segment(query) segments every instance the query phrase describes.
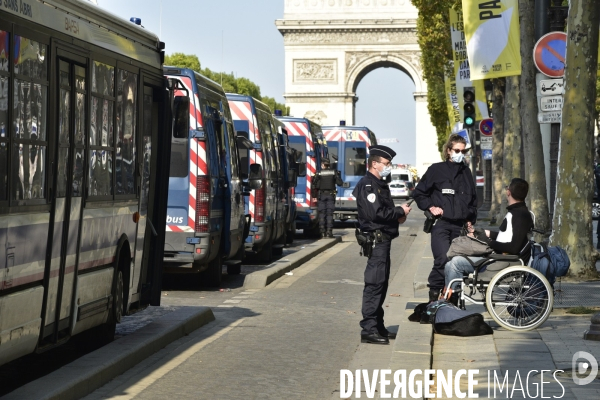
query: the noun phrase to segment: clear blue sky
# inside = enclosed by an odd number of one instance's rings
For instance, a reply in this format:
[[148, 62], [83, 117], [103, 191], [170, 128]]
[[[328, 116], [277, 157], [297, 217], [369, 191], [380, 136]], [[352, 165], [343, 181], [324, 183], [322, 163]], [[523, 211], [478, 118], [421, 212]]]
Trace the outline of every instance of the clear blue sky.
[[[274, 20], [283, 18], [284, 0], [177, 0], [173, 1], [159, 0], [96, 0], [99, 6], [127, 20], [131, 17], [140, 17], [144, 27], [160, 36], [166, 46], [165, 50], [167, 54], [178, 52], [197, 55], [203, 66], [215, 71], [233, 72], [238, 77], [247, 77], [260, 86], [262, 94], [276, 98], [279, 102], [284, 102], [284, 49], [282, 37], [274, 25]], [[386, 143], [399, 154], [393, 162], [415, 164], [415, 105], [413, 97], [414, 85], [408, 76], [397, 70], [380, 68], [368, 74], [360, 83], [357, 90], [359, 100], [356, 106], [356, 124], [368, 126], [380, 138], [398, 138], [400, 143]]]

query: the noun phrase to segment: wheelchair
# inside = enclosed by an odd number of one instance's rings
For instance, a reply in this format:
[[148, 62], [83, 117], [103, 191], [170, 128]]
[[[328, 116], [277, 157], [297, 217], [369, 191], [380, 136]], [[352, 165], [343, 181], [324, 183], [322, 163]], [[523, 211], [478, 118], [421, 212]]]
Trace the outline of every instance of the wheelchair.
[[[527, 331], [537, 328], [545, 322], [553, 309], [554, 297], [553, 287], [542, 273], [526, 265], [530, 258], [533, 246], [539, 246], [531, 237], [519, 255], [492, 254], [478, 261], [474, 262], [465, 256], [474, 267], [474, 272], [449, 282], [448, 287], [451, 288], [453, 284], [459, 282], [461, 286], [455, 293], [459, 294], [458, 303], [459, 307], [464, 310], [467, 303], [484, 305], [493, 320], [506, 329], [514, 331]], [[441, 295], [449, 298], [450, 289]], [[532, 232], [544, 233], [533, 228]]]

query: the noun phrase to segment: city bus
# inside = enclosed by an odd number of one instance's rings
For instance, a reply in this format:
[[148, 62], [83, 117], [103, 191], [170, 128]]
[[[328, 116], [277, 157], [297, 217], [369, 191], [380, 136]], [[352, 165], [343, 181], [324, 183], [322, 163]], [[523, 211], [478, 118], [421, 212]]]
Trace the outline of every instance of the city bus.
[[0, 365], [34, 351], [42, 351], [66, 342], [72, 335], [94, 328], [99, 339], [110, 340], [122, 315], [148, 304], [160, 305], [161, 264], [163, 256], [171, 130], [171, 104], [162, 70], [164, 44], [153, 34], [131, 22], [123, 20], [87, 2], [71, 0], [29, 0], [24, 7], [16, 7], [16, 2], [1, 2], [0, 26], [0, 261]]
[[339, 125], [341, 126], [324, 126], [322, 127], [334, 168], [340, 171], [343, 182], [343, 186], [337, 188], [334, 218], [343, 221], [357, 218], [357, 204], [355, 199], [352, 194], [355, 187], [359, 180], [366, 174], [367, 168], [366, 164], [369, 153], [368, 148], [373, 145], [377, 144], [376, 136], [369, 128], [365, 127]]

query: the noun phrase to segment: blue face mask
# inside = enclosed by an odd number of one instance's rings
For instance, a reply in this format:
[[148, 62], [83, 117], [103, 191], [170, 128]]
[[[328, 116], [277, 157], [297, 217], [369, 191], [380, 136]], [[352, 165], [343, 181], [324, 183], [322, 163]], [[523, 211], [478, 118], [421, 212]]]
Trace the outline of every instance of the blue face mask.
[[390, 175], [391, 171], [392, 171], [392, 167], [390, 166], [386, 167], [384, 167], [383, 170], [379, 171], [378, 170], [380, 177], [384, 178]]

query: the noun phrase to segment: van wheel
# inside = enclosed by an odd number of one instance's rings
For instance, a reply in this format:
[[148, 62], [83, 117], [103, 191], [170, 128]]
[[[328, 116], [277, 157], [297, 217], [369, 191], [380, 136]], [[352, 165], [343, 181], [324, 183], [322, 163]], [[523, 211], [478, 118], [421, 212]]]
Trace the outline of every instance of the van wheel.
[[273, 258], [273, 254], [272, 241], [270, 241], [257, 253], [256, 257], [257, 261], [264, 263], [271, 263]]
[[123, 275], [121, 270], [119, 269], [117, 277], [113, 300], [113, 307], [112, 317], [116, 323], [120, 323], [123, 315], [124, 285], [123, 279]]
[[118, 270], [115, 285], [113, 289], [113, 303], [106, 323], [93, 328], [93, 334], [98, 344], [105, 345], [113, 341], [115, 337], [116, 330], [116, 326], [121, 320], [123, 313], [123, 306], [124, 290], [123, 275], [121, 270]]
[[283, 247], [273, 247], [272, 252], [273, 255], [277, 256], [281, 256], [283, 253]]
[[200, 274], [200, 284], [205, 286], [212, 287], [220, 287], [222, 278], [222, 261], [220, 255], [217, 255], [215, 259], [208, 263], [208, 267], [205, 271]]
[[227, 274], [232, 275], [239, 275], [241, 272], [241, 263], [239, 264], [231, 265], [227, 265]]

